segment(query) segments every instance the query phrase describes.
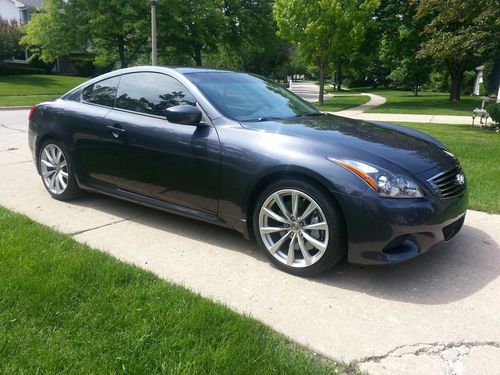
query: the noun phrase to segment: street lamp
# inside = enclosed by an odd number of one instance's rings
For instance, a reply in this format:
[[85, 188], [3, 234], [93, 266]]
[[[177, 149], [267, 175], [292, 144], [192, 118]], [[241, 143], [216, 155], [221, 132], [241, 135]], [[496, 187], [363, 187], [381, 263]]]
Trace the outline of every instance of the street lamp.
[[151, 6], [151, 33], [152, 31], [151, 40], [151, 49], [152, 47], [151, 56], [151, 63], [153, 66], [157, 65], [157, 35], [156, 14], [156, 9], [158, 2], [158, 0], [150, 0]]

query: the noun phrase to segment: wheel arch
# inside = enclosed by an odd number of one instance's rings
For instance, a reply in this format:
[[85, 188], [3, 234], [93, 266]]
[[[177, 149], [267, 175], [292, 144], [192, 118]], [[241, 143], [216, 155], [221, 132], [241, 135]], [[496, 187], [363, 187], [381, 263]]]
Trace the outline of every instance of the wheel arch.
[[254, 238], [253, 217], [256, 203], [260, 195], [265, 188], [272, 183], [279, 180], [295, 178], [306, 181], [314, 185], [325, 193], [331, 200], [335, 207], [339, 212], [341, 217], [346, 240], [347, 242], [348, 235], [348, 231], [346, 223], [346, 216], [338, 200], [329, 188], [327, 183], [323, 177], [309, 171], [298, 169], [281, 169], [279, 170], [274, 170], [262, 176], [254, 185], [247, 196], [245, 204], [245, 214], [247, 226], [247, 231], [249, 238]]
[[49, 140], [53, 140], [62, 142], [55, 134], [51, 133], [47, 133], [37, 139], [37, 141], [35, 145], [35, 158], [37, 171], [40, 175], [41, 174], [39, 162], [39, 157], [42, 145], [48, 141]]

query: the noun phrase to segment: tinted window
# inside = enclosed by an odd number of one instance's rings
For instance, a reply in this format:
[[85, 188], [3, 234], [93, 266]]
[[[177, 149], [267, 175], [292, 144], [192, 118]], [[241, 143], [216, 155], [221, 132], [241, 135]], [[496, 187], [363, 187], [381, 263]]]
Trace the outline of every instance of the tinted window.
[[119, 80], [119, 77], [114, 77], [96, 83], [88, 87], [83, 90], [83, 100], [87, 102], [106, 106], [113, 107], [116, 95], [117, 88]]
[[182, 104], [193, 105], [197, 105], [194, 97], [189, 93], [185, 87], [176, 80], [168, 76], [157, 73], [134, 73], [121, 76], [116, 103], [116, 107], [133, 111], [161, 116], [165, 116], [165, 109], [174, 106]]
[[80, 102], [81, 98], [82, 91], [83, 90], [79, 89], [68, 94], [62, 98], [69, 101]]
[[311, 105], [306, 103], [294, 94], [270, 81], [249, 74], [228, 72], [200, 72], [186, 74], [187, 78], [197, 86], [212, 103], [227, 117], [240, 121], [253, 121], [271, 118], [290, 118], [304, 115], [320, 113]]

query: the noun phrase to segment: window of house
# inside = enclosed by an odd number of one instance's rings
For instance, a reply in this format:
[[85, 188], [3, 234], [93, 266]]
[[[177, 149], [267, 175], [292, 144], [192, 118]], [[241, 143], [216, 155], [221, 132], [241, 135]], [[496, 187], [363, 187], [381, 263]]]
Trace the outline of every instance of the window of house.
[[165, 116], [165, 110], [170, 107], [182, 104], [192, 105], [196, 105], [196, 100], [182, 84], [172, 77], [158, 73], [130, 73], [122, 76], [119, 84], [115, 107], [132, 111], [161, 116]]

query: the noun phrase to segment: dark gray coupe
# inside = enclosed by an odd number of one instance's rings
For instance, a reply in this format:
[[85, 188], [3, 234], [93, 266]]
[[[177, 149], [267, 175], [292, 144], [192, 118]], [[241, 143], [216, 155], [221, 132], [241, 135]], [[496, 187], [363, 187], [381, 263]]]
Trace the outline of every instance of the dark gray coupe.
[[234, 229], [248, 238], [254, 237], [276, 267], [297, 275], [314, 275], [330, 268], [347, 254], [348, 261], [361, 264], [385, 264], [408, 260], [426, 251], [432, 246], [455, 235], [463, 225], [467, 203], [466, 181], [458, 161], [442, 143], [427, 135], [405, 127], [352, 120], [323, 113], [287, 90], [264, 78], [237, 72], [190, 68], [136, 67], [112, 72], [86, 82], [55, 101], [39, 104], [30, 112], [29, 143], [45, 187], [54, 198], [64, 200], [72, 199], [82, 190], [95, 191]]

